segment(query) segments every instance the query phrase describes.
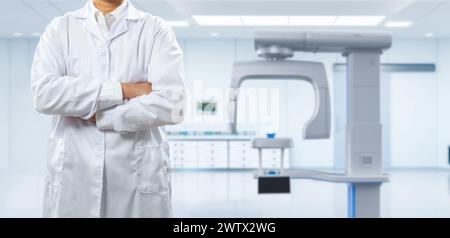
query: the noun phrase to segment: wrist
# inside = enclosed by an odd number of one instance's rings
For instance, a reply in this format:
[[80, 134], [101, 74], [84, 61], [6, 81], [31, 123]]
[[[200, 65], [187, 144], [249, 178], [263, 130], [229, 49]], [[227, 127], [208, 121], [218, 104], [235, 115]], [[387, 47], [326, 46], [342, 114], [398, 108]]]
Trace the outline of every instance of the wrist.
[[121, 83], [122, 94], [122, 98], [125, 99], [130, 99], [129, 96], [130, 98], [129, 91], [129, 85], [126, 83]]

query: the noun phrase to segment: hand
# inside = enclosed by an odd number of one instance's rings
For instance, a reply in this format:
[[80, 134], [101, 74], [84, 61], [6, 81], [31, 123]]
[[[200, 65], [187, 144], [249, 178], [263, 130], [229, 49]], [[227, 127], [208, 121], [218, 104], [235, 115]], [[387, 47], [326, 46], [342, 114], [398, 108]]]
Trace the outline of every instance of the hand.
[[96, 123], [96, 116], [95, 115], [93, 116], [89, 119], [88, 120], [89, 122]]
[[75, 119], [79, 120], [88, 121], [92, 123], [96, 123], [96, 116], [95, 115], [90, 118], [86, 120], [86, 119], [81, 118], [77, 117], [72, 117]]
[[152, 92], [152, 84], [148, 82], [143, 82], [141, 83], [121, 83], [123, 100], [124, 99], [130, 99], [138, 97], [144, 95], [146, 95]]

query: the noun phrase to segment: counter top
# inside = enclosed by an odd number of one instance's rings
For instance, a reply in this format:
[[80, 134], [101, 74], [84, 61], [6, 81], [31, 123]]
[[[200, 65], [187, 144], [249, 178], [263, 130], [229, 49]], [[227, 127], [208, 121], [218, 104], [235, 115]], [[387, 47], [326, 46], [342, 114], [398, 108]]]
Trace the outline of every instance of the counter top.
[[246, 135], [168, 135], [167, 137], [169, 141], [177, 140], [196, 141], [206, 141], [231, 140], [250, 140], [254, 138], [256, 136]]
[[237, 134], [232, 134], [224, 132], [218, 131], [206, 131], [208, 132], [202, 131], [178, 131], [176, 132], [168, 132], [166, 137], [170, 140], [179, 140], [206, 141], [213, 140], [211, 141], [224, 140], [250, 140], [256, 137], [256, 133], [252, 131], [244, 131]]

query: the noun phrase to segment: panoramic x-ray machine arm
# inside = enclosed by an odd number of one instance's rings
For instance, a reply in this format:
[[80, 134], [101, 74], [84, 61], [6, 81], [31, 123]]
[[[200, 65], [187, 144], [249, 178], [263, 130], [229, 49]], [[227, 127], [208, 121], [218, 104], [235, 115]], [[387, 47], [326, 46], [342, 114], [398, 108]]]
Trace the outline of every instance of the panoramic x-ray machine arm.
[[[231, 87], [237, 89], [245, 79], [281, 78], [288, 79], [294, 78], [306, 80], [313, 84], [316, 94], [316, 100], [315, 113], [305, 128], [303, 133], [305, 139], [311, 139], [328, 138], [330, 129], [330, 107], [328, 87], [323, 67], [320, 63], [297, 61], [285, 61], [284, 59], [292, 57], [295, 51], [314, 52], [333, 52], [342, 53], [347, 59], [347, 106], [346, 147], [346, 172], [342, 174], [307, 170], [284, 170], [282, 175], [294, 178], [313, 179], [334, 182], [349, 183], [349, 217], [380, 217], [380, 185], [388, 180], [387, 175], [382, 173], [382, 144], [380, 116], [380, 55], [391, 46], [391, 34], [382, 32], [363, 32], [275, 31], [261, 31], [255, 33], [255, 49], [258, 55], [268, 60], [251, 62], [235, 63]], [[237, 93], [230, 97], [231, 132], [236, 132]], [[260, 178], [265, 175], [259, 174]]]
[[328, 83], [326, 77], [325, 69], [323, 63], [300, 61], [248, 61], [246, 62], [235, 62], [233, 69], [231, 88], [233, 89], [230, 95], [229, 100], [230, 129], [233, 134], [237, 133], [236, 123], [237, 121], [237, 112], [238, 90], [243, 81], [255, 79], [270, 79], [293, 80], [303, 80], [311, 83], [314, 89], [316, 100], [315, 109], [312, 118], [306, 124], [304, 128], [303, 135], [304, 139], [311, 139], [328, 138], [330, 135], [330, 104]]

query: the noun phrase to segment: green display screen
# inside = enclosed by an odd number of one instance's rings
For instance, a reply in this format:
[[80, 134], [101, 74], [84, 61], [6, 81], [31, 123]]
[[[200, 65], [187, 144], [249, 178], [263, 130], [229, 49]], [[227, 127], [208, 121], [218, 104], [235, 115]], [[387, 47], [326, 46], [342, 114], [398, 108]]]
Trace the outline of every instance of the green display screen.
[[216, 112], [216, 102], [207, 101], [197, 102], [197, 111], [203, 113], [215, 114]]

